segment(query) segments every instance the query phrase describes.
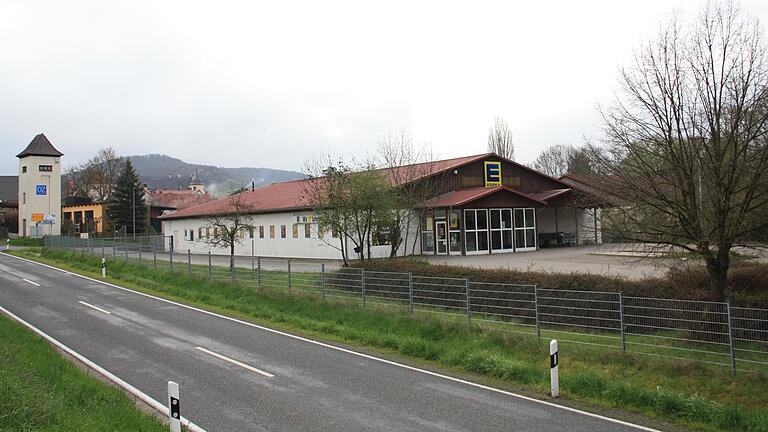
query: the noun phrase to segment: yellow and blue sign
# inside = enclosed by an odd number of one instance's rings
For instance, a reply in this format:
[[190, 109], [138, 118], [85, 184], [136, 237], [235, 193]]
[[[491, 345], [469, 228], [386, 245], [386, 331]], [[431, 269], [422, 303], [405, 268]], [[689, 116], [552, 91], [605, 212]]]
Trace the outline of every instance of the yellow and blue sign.
[[501, 162], [497, 161], [484, 161], [485, 183], [485, 187], [494, 186], [501, 186], [502, 184]]

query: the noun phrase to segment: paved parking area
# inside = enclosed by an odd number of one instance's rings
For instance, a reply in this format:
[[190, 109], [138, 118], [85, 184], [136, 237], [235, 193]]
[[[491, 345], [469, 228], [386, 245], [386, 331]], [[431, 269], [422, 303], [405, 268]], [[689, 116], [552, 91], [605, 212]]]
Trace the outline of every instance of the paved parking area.
[[491, 269], [497, 268], [568, 273], [573, 272], [620, 276], [635, 280], [649, 277], [662, 276], [665, 271], [675, 260], [656, 258], [653, 254], [649, 254], [633, 245], [621, 244], [596, 245], [543, 249], [532, 252], [463, 256], [424, 256], [428, 261], [434, 264], [457, 265]]

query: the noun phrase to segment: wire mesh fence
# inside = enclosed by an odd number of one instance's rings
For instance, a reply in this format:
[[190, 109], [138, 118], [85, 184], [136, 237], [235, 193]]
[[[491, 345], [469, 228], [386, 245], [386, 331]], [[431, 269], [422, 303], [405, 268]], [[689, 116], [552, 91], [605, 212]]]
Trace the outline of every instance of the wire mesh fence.
[[170, 238], [159, 236], [133, 239], [46, 237], [44, 246], [76, 254], [101, 256], [116, 261], [136, 263], [160, 270], [179, 272], [206, 279], [232, 282], [261, 291], [340, 299], [360, 304], [406, 308], [411, 313], [425, 313], [465, 321], [469, 327], [512, 332], [601, 348], [728, 367], [735, 371], [768, 371], [768, 309], [733, 307], [730, 303], [632, 297], [613, 292], [547, 289], [531, 285], [479, 282], [457, 278], [420, 276], [409, 273], [373, 271], [341, 266], [333, 263], [280, 258], [229, 256], [173, 251]]

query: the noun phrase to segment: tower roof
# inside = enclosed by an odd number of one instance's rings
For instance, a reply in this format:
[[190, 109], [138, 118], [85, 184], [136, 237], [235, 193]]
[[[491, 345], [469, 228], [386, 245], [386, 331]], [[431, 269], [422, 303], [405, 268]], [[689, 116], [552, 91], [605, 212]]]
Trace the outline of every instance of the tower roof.
[[63, 154], [53, 147], [53, 146], [44, 134], [38, 134], [22, 152], [17, 155], [18, 158], [22, 158], [28, 156], [48, 156], [59, 157], [63, 155]]

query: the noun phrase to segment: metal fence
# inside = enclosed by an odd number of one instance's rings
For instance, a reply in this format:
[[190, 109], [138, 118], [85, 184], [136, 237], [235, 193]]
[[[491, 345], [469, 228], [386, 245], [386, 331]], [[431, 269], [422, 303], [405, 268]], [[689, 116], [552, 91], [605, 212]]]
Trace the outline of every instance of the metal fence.
[[86, 239], [62, 237], [45, 237], [45, 247], [82, 254], [99, 255], [112, 260], [135, 263], [214, 280], [226, 280], [262, 291], [283, 292], [349, 300], [356, 303], [406, 308], [411, 313], [437, 314], [447, 319], [466, 323], [469, 328], [507, 331], [601, 348], [730, 367], [734, 371], [768, 371], [768, 309], [735, 307], [728, 303], [633, 297], [613, 292], [547, 289], [531, 285], [478, 282], [457, 278], [420, 276], [409, 273], [371, 271], [315, 261], [258, 257], [233, 257], [207, 254], [171, 253], [170, 238], [160, 236], [138, 239]]

